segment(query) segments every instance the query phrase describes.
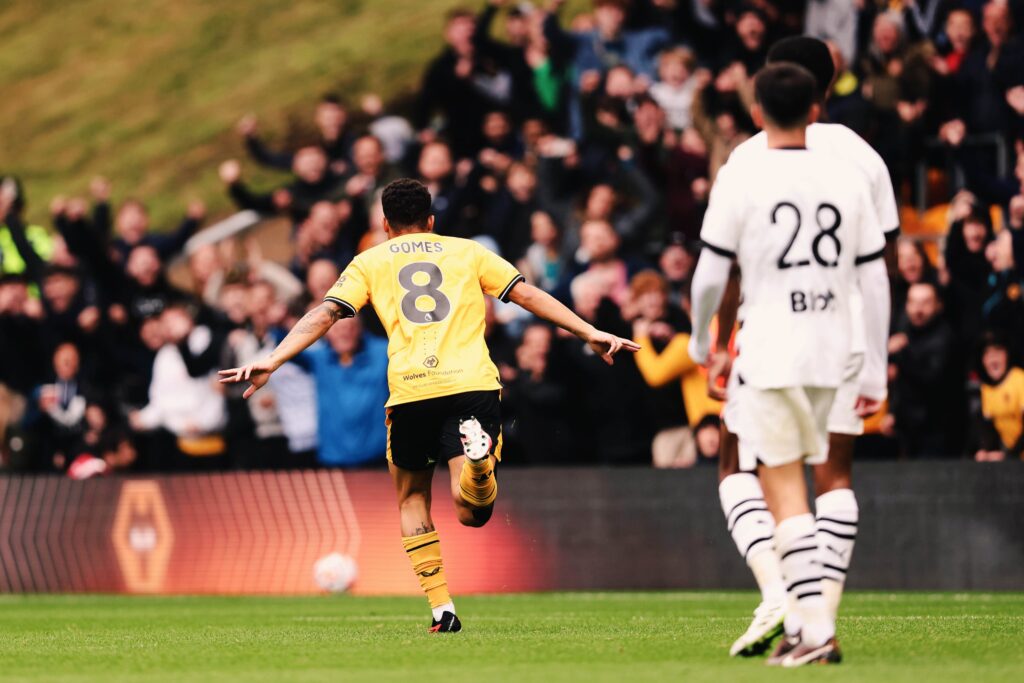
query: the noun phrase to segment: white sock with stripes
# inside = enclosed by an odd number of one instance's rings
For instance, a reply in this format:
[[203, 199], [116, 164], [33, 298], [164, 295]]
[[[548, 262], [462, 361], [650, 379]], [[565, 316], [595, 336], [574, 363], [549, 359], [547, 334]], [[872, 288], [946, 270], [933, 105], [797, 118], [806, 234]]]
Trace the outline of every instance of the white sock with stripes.
[[730, 533], [741, 555], [753, 572], [764, 601], [779, 601], [785, 599], [785, 589], [778, 557], [774, 550], [775, 522], [767, 507], [758, 477], [750, 473], [738, 473], [726, 477], [719, 486], [720, 499]]
[[835, 489], [816, 498], [816, 533], [823, 573], [823, 593], [833, 619], [837, 616], [847, 574], [852, 556], [858, 527], [859, 513], [856, 497], [851, 489]]
[[799, 618], [801, 639], [805, 643], [812, 646], [822, 645], [835, 635], [835, 627], [822, 593], [821, 565], [818, 560], [818, 548], [816, 538], [814, 517], [808, 513], [785, 519], [776, 526], [775, 540], [780, 559], [787, 592]]

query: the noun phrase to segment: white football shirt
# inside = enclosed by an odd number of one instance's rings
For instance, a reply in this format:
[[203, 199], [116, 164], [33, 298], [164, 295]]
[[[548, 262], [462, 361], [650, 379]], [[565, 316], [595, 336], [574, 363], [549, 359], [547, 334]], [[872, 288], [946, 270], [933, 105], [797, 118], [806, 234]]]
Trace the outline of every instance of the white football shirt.
[[[884, 161], [869, 143], [845, 125], [833, 123], [813, 123], [806, 128], [806, 144], [809, 149], [825, 153], [852, 163], [863, 173], [870, 187], [872, 200], [877, 218], [877, 227], [888, 240], [898, 237], [900, 229], [900, 219], [894, 191], [888, 169]], [[866, 343], [862, 312], [863, 302], [855, 294], [851, 310], [853, 319], [851, 353], [865, 353]], [[740, 163], [748, 152], [768, 150], [767, 133], [761, 131], [739, 145], [729, 156], [729, 162], [735, 161]]]
[[826, 152], [804, 149], [766, 149], [751, 149], [724, 166], [715, 181], [701, 233], [702, 242], [712, 251], [737, 260], [741, 271], [743, 322], [737, 341], [741, 351], [736, 367], [740, 380], [759, 388], [810, 387], [839, 387], [852, 348], [856, 299], [859, 295], [856, 265], [882, 257], [885, 245], [867, 177], [855, 165]]
[[[873, 203], [877, 216], [878, 227], [889, 240], [899, 235], [900, 222], [897, 203], [888, 169], [881, 157], [870, 144], [845, 125], [833, 123], [813, 123], [807, 127], [806, 142], [807, 149], [826, 153], [854, 164], [865, 176], [870, 186]], [[728, 161], [741, 160], [747, 152], [762, 151], [768, 148], [766, 132], [761, 131], [736, 147], [730, 155]]]

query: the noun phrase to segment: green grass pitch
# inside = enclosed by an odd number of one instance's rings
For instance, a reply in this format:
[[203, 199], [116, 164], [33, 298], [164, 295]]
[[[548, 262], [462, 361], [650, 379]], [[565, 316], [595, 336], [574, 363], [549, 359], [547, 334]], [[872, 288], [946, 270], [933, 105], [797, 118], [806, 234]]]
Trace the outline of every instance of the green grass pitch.
[[0, 681], [369, 681], [520, 682], [757, 681], [787, 680], [956, 682], [1019, 681], [1024, 671], [1024, 594], [853, 593], [846, 598], [839, 632], [847, 660], [837, 667], [789, 671], [769, 669], [759, 660], [728, 659], [726, 648], [745, 627], [755, 601], [754, 593], [653, 592], [649, 593], [583, 593], [463, 597], [456, 600], [466, 629], [460, 634], [435, 637], [426, 633], [426, 602], [411, 598], [222, 598], [216, 597], [0, 596]]

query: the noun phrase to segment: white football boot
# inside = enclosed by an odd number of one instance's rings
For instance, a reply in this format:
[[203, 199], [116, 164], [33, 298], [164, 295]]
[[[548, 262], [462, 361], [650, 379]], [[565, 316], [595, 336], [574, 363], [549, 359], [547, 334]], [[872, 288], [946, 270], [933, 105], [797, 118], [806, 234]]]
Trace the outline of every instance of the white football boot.
[[484, 430], [476, 418], [470, 418], [460, 422], [459, 430], [462, 436], [461, 440], [466, 458], [475, 463], [484, 461], [488, 456], [491, 450], [492, 444], [491, 436]]
[[773, 640], [783, 632], [783, 625], [787, 604], [786, 599], [779, 601], [763, 602], [756, 608], [752, 622], [745, 633], [730, 647], [730, 656], [741, 656], [748, 657], [761, 655], [770, 648]]

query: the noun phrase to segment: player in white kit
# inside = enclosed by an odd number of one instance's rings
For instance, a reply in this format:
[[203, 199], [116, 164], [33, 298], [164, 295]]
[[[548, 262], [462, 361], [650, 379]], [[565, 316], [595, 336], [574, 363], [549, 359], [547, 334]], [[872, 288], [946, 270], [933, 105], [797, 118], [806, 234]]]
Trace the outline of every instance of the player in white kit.
[[[886, 363], [886, 355], [864, 357], [862, 336], [858, 330], [846, 377], [839, 387], [828, 420], [829, 460], [814, 467], [816, 522], [824, 571], [823, 593], [834, 618], [837, 612], [857, 533], [859, 510], [850, 481], [855, 438], [863, 432], [863, 420], [855, 406], [858, 396], [865, 395], [873, 400], [859, 411], [865, 415], [876, 412], [885, 396], [885, 385], [867, 386]], [[766, 505], [759, 481], [751, 467], [740, 467], [735, 433], [739, 432], [741, 391], [734, 373], [729, 376], [729, 392], [718, 398], [726, 398], [721, 458], [719, 464], [719, 495], [730, 533], [753, 573], [763, 596], [748, 630], [735, 641], [729, 654], [751, 656], [766, 651], [780, 631], [787, 604], [778, 558], [773, 548], [774, 523]], [[898, 211], [887, 167], [874, 149], [854, 132], [841, 124], [813, 123], [807, 128], [806, 143], [810, 150], [823, 152], [855, 165], [868, 183], [877, 217], [876, 227], [891, 245], [900, 232]], [[824, 103], [834, 76], [834, 65], [828, 48], [822, 41], [807, 37], [793, 37], [777, 42], [769, 52], [768, 63], [795, 63], [809, 70], [817, 78], [819, 102]], [[735, 301], [726, 301], [719, 313], [719, 349], [725, 349], [736, 313]], [[741, 163], [748, 153], [767, 149], [767, 136], [763, 131], [738, 147], [730, 157], [729, 164]], [[712, 387], [722, 374], [729, 374], [730, 360], [727, 352], [717, 352], [709, 365]], [[799, 623], [792, 611], [785, 625], [791, 637], [799, 630]]]
[[[704, 245], [692, 284], [694, 332], [689, 346], [692, 359], [706, 363], [710, 345], [709, 326], [725, 290], [733, 260], [738, 263], [742, 280], [743, 324], [738, 337], [739, 355], [732, 371], [740, 388], [739, 458], [750, 467], [756, 466], [767, 507], [775, 522], [773, 540], [792, 613], [800, 625], [800, 636], [773, 661], [788, 667], [814, 662], [838, 662], [841, 658], [835, 639], [835, 620], [822, 594], [822, 569], [814, 520], [808, 505], [802, 464], [824, 463], [828, 453], [828, 418], [838, 388], [851, 377], [850, 358], [857, 350], [875, 356], [884, 354], [888, 324], [888, 279], [882, 258], [885, 246], [867, 179], [855, 165], [806, 147], [807, 127], [818, 115], [815, 78], [806, 70], [790, 63], [769, 65], [756, 76], [753, 118], [765, 131], [767, 145], [725, 165], [716, 179], [701, 235]], [[884, 364], [862, 378], [863, 386], [885, 386]], [[858, 305], [861, 282], [871, 282], [871, 293], [884, 293], [884, 303], [875, 295]], [[861, 412], [879, 399], [862, 395], [855, 400]], [[850, 343], [860, 333], [860, 350]]]

